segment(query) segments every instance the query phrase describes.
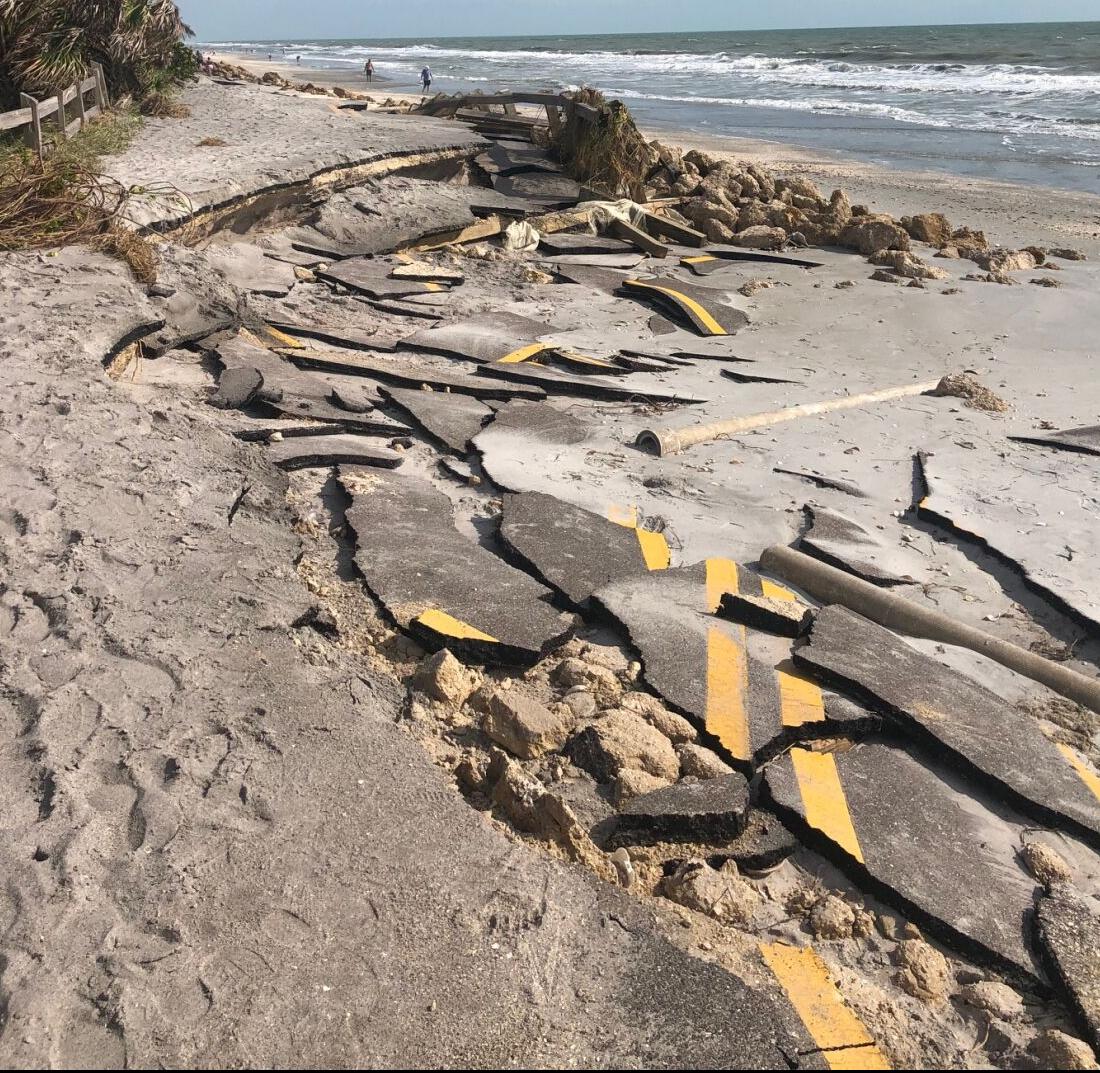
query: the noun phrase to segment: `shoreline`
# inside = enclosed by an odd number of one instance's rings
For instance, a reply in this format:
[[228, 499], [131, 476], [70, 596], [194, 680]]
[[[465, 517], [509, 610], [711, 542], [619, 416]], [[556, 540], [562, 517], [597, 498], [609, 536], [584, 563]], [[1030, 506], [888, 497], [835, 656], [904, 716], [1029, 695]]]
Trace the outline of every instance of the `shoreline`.
[[[986, 230], [993, 240], [1009, 244], [1078, 244], [1091, 257], [1100, 257], [1100, 196], [1088, 193], [932, 171], [910, 171], [867, 162], [841, 153], [792, 143], [727, 136], [704, 135], [680, 129], [640, 124], [644, 136], [686, 149], [699, 149], [727, 159], [754, 162], [782, 174], [798, 173], [823, 187], [843, 187], [854, 202], [865, 202], [877, 209], [898, 215], [942, 211], [964, 223]], [[360, 94], [374, 92], [403, 104], [417, 105], [427, 97], [411, 90], [407, 84], [379, 79], [369, 84], [360, 69], [347, 71], [259, 59], [252, 55], [232, 52], [210, 52], [212, 58], [242, 67], [259, 76], [273, 70], [281, 76], [325, 87], [340, 86]]]

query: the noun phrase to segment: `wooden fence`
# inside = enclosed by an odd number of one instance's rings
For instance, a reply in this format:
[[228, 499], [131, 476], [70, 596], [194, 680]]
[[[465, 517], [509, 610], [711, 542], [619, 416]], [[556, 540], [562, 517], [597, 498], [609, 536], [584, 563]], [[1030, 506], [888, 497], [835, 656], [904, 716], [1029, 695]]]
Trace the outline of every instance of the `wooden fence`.
[[[21, 109], [0, 113], [0, 132], [26, 127], [25, 137], [27, 144], [37, 152], [40, 158], [49, 150], [48, 132], [51, 124], [62, 139], [67, 139], [75, 132], [83, 128], [88, 121], [103, 112], [109, 104], [106, 83], [101, 65], [93, 62], [91, 74], [48, 99], [40, 100], [26, 94], [20, 94]], [[43, 138], [43, 122], [47, 120], [53, 120], [47, 127], [47, 139]], [[94, 93], [94, 99], [91, 103], [85, 98]]]
[[599, 108], [574, 100], [569, 94], [514, 92], [511, 93], [458, 95], [451, 97], [439, 96], [424, 103], [418, 111], [435, 116], [453, 116], [460, 111], [469, 110], [490, 113], [492, 106], [502, 106], [503, 114], [500, 118], [503, 123], [519, 123], [515, 104], [540, 105], [544, 107], [552, 133], [557, 135], [564, 114], [575, 114], [588, 121], [595, 121], [599, 116]]

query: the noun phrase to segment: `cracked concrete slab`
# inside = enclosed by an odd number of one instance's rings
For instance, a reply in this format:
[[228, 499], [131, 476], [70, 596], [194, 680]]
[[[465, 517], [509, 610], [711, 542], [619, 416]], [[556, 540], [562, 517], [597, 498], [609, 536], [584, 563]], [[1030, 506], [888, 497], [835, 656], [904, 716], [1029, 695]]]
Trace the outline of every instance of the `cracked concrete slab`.
[[509, 312], [487, 312], [475, 318], [454, 321], [418, 331], [403, 340], [402, 345], [409, 348], [455, 356], [478, 362], [516, 362], [526, 360], [545, 348], [534, 346], [544, 334], [552, 330], [549, 324]]
[[623, 285], [627, 292], [655, 303], [703, 336], [731, 336], [750, 322], [746, 312], [719, 300], [719, 292], [677, 280], [660, 277], [628, 278]]
[[616, 294], [630, 276], [629, 272], [595, 266], [589, 261], [579, 262], [556, 263], [554, 270], [555, 276], [560, 280], [597, 291], [610, 294]]
[[636, 531], [549, 495], [532, 493], [506, 493], [504, 497], [500, 537], [504, 544], [548, 584], [563, 594], [576, 606], [586, 606], [592, 594], [612, 581], [648, 571], [644, 546]]
[[905, 730], [919, 745], [980, 781], [1020, 811], [1100, 845], [1100, 801], [1063, 752], [1044, 735], [1037, 720], [968, 678], [914, 648], [892, 632], [840, 606], [830, 606], [817, 611], [808, 642], [794, 650], [795, 664], [830, 684], [855, 692]]
[[547, 269], [553, 271], [559, 267], [589, 267], [599, 269], [617, 269], [625, 272], [635, 268], [646, 259], [646, 254], [638, 252], [629, 252], [625, 253], [591, 254], [569, 254], [546, 257], [542, 264]]
[[819, 688], [789, 665], [790, 642], [714, 616], [725, 593], [738, 592], [750, 595], [780, 595], [786, 591], [731, 560], [715, 558], [689, 566], [654, 571], [616, 581], [595, 593], [595, 600], [622, 625], [642, 661], [644, 680], [671, 705], [717, 742], [730, 760], [746, 771], [769, 757], [791, 740], [836, 732], [846, 721], [834, 722]]
[[470, 451], [469, 443], [494, 413], [490, 408], [472, 397], [452, 392], [440, 392], [384, 387], [382, 393], [408, 414], [431, 436], [457, 454], [464, 455]]
[[372, 329], [304, 324], [298, 321], [268, 318], [267, 322], [270, 326], [291, 336], [318, 340], [339, 348], [358, 350], [392, 351], [397, 349], [398, 339], [397, 334], [389, 334]]
[[880, 586], [891, 586], [915, 583], [923, 572], [922, 564], [902, 549], [891, 545], [880, 536], [844, 514], [813, 504], [807, 504], [804, 508], [810, 525], [799, 541], [799, 549], [830, 565]]
[[267, 457], [276, 465], [285, 470], [295, 470], [314, 467], [329, 467], [337, 465], [349, 465], [395, 469], [403, 463], [405, 457], [400, 453], [375, 443], [363, 436], [348, 434], [290, 437], [267, 445]]
[[491, 175], [510, 175], [531, 171], [561, 174], [563, 169], [560, 164], [549, 157], [545, 150], [530, 144], [502, 141], [495, 141], [485, 152], [476, 158], [478, 165]]
[[857, 498], [868, 498], [867, 493], [853, 483], [811, 471], [795, 470], [782, 467], [773, 467], [772, 472], [792, 476], [813, 484], [820, 488], [836, 490]]
[[574, 631], [574, 619], [551, 606], [552, 593], [524, 572], [506, 564], [502, 558], [459, 533], [455, 527], [450, 499], [423, 479], [390, 477], [360, 481], [344, 470], [340, 477], [352, 500], [346, 517], [357, 538], [355, 560], [369, 589], [401, 627], [432, 648], [447, 647], [457, 654], [492, 663], [529, 663], [562, 645]]
[[1040, 899], [1037, 908], [1036, 939], [1042, 961], [1060, 989], [1080, 1028], [1095, 1050], [1100, 1048], [1100, 908], [1095, 899], [1088, 900], [1070, 884], [1057, 884]]
[[740, 247], [717, 245], [708, 246], [705, 253], [690, 256], [680, 262], [699, 274], [707, 274], [737, 262], [762, 263], [793, 266], [806, 269], [823, 267], [823, 263], [804, 258], [749, 250]]
[[566, 448], [583, 442], [591, 435], [589, 426], [571, 414], [546, 402], [515, 402], [500, 408], [492, 422], [481, 431], [472, 443], [481, 456], [483, 468], [492, 481], [505, 490], [524, 487], [524, 472], [529, 466], [532, 449], [542, 451], [547, 448]]
[[[879, 742], [866, 742], [844, 751], [815, 752], [798, 747], [770, 762], [763, 777], [768, 798], [785, 822], [803, 842], [830, 858], [863, 889], [903, 912], [923, 929], [967, 955], [1034, 978], [1040, 974], [1028, 943], [1036, 885], [1016, 856], [1024, 826], [989, 809], [969, 793], [901, 750]], [[884, 794], [896, 804], [884, 808]]]
[[1100, 559], [1089, 551], [1093, 545], [1100, 502], [1091, 455], [1062, 453], [1057, 475], [1052, 477], [1045, 459], [1021, 449], [1007, 452], [1001, 465], [1015, 471], [1014, 479], [992, 481], [983, 459], [966, 457], [975, 453], [946, 443], [933, 454], [922, 452], [917, 457], [926, 491], [918, 506], [919, 516], [978, 543], [1019, 572], [1026, 583], [1055, 607], [1095, 634], [1100, 634]]
[[209, 245], [204, 251], [205, 259], [212, 268], [238, 290], [270, 297], [284, 297], [293, 289], [297, 281], [291, 265], [266, 255], [264, 250], [250, 242], [232, 242]]
[[325, 371], [346, 376], [371, 378], [382, 382], [418, 388], [425, 384], [444, 391], [450, 391], [485, 399], [512, 400], [516, 399], [541, 400], [547, 394], [537, 386], [522, 384], [496, 385], [490, 380], [447, 369], [407, 361], [402, 354], [379, 358], [367, 352], [312, 351], [295, 351], [287, 355], [288, 359], [305, 369]]
[[1052, 432], [1044, 436], [1014, 435], [1009, 437], [1010, 440], [1046, 447], [1095, 455], [1100, 455], [1100, 425], [1092, 425]]

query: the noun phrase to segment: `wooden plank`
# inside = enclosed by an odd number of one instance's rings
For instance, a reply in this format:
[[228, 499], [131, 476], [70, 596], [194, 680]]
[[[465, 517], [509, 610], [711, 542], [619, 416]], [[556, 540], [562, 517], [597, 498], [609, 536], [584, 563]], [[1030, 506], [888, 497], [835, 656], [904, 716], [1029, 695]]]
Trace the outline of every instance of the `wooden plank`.
[[87, 119], [84, 96], [84, 92], [80, 87], [81, 83], [75, 87], [78, 91], [76, 94], [76, 100], [78, 109], [80, 130], [86, 125]]
[[29, 123], [26, 138], [28, 145], [35, 149], [40, 159], [43, 154], [43, 150], [40, 119], [39, 104], [36, 99], [25, 94], [20, 94], [20, 102], [31, 112], [31, 119]]
[[86, 120], [90, 121], [92, 119], [101, 114], [100, 109], [98, 105], [94, 105], [86, 109], [85, 116]]
[[25, 107], [0, 114], [0, 131], [14, 129], [24, 126], [31, 122], [32, 117], [31, 108]]
[[56, 121], [59, 133], [63, 141], [68, 139], [67, 121], [65, 107], [64, 90], [57, 92], [55, 99], [57, 104], [56, 113]]
[[658, 258], [665, 258], [669, 251], [667, 246], [638, 228], [621, 220], [613, 220], [609, 229], [614, 236], [630, 242], [651, 256]]
[[97, 84], [97, 77], [93, 74], [83, 80], [80, 84], [80, 89], [81, 93], [86, 93], [96, 88]]
[[408, 246], [402, 249], [423, 251], [437, 249], [451, 245], [477, 241], [500, 234], [504, 227], [501, 218], [495, 214], [459, 230], [439, 235], [432, 236], [428, 241]]
[[57, 108], [57, 98], [53, 97], [46, 100], [40, 101], [36, 101], [39, 121], [40, 121], [56, 114]]
[[78, 85], [74, 83], [64, 90], [61, 95], [63, 99], [64, 104], [67, 105], [75, 101], [78, 95]]
[[99, 62], [93, 62], [92, 66], [97, 80], [96, 88], [97, 104], [100, 111], [105, 111], [109, 104], [109, 99], [106, 81], [102, 66]]
[[548, 123], [551, 133], [555, 140], [560, 136], [562, 125], [559, 109], [556, 105], [546, 104], [545, 109]]
[[654, 233], [661, 237], [686, 245], [696, 247], [703, 247], [707, 241], [705, 235], [696, 230], [678, 223], [655, 213], [647, 212], [645, 217], [648, 228]]
[[78, 132], [84, 126], [84, 119], [79, 115], [67, 124], [64, 130], [64, 135], [67, 140], [73, 133]]

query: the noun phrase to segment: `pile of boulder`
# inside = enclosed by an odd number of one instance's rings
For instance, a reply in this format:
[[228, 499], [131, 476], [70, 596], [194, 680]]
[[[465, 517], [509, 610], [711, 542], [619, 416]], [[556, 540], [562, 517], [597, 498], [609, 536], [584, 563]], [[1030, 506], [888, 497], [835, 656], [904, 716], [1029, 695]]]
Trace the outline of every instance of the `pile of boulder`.
[[913, 241], [936, 248], [936, 257], [973, 260], [986, 275], [976, 277], [998, 283], [1013, 283], [1010, 272], [1057, 267], [1046, 260], [1052, 256], [1079, 260], [1082, 255], [1072, 250], [1044, 250], [1037, 247], [1015, 250], [992, 247], [982, 231], [953, 226], [943, 213], [926, 213], [898, 218], [853, 204], [840, 188], [827, 196], [810, 180], [799, 177], [775, 177], [757, 164], [721, 160], [699, 150], [684, 151], [651, 141], [644, 191], [646, 201], [669, 197], [683, 198], [678, 211], [685, 221], [703, 233], [710, 242], [776, 251], [786, 246], [839, 246], [856, 251], [884, 270], [880, 278], [919, 280], [947, 278], [946, 271], [926, 264], [910, 252]]
[[343, 99], [372, 101], [371, 97], [351, 91], [339, 86], [326, 88], [317, 86], [311, 82], [304, 83], [291, 81], [274, 71], [267, 71], [260, 77], [241, 66], [218, 61], [210, 63], [209, 72], [214, 77], [263, 85], [315, 95], [330, 95]]

